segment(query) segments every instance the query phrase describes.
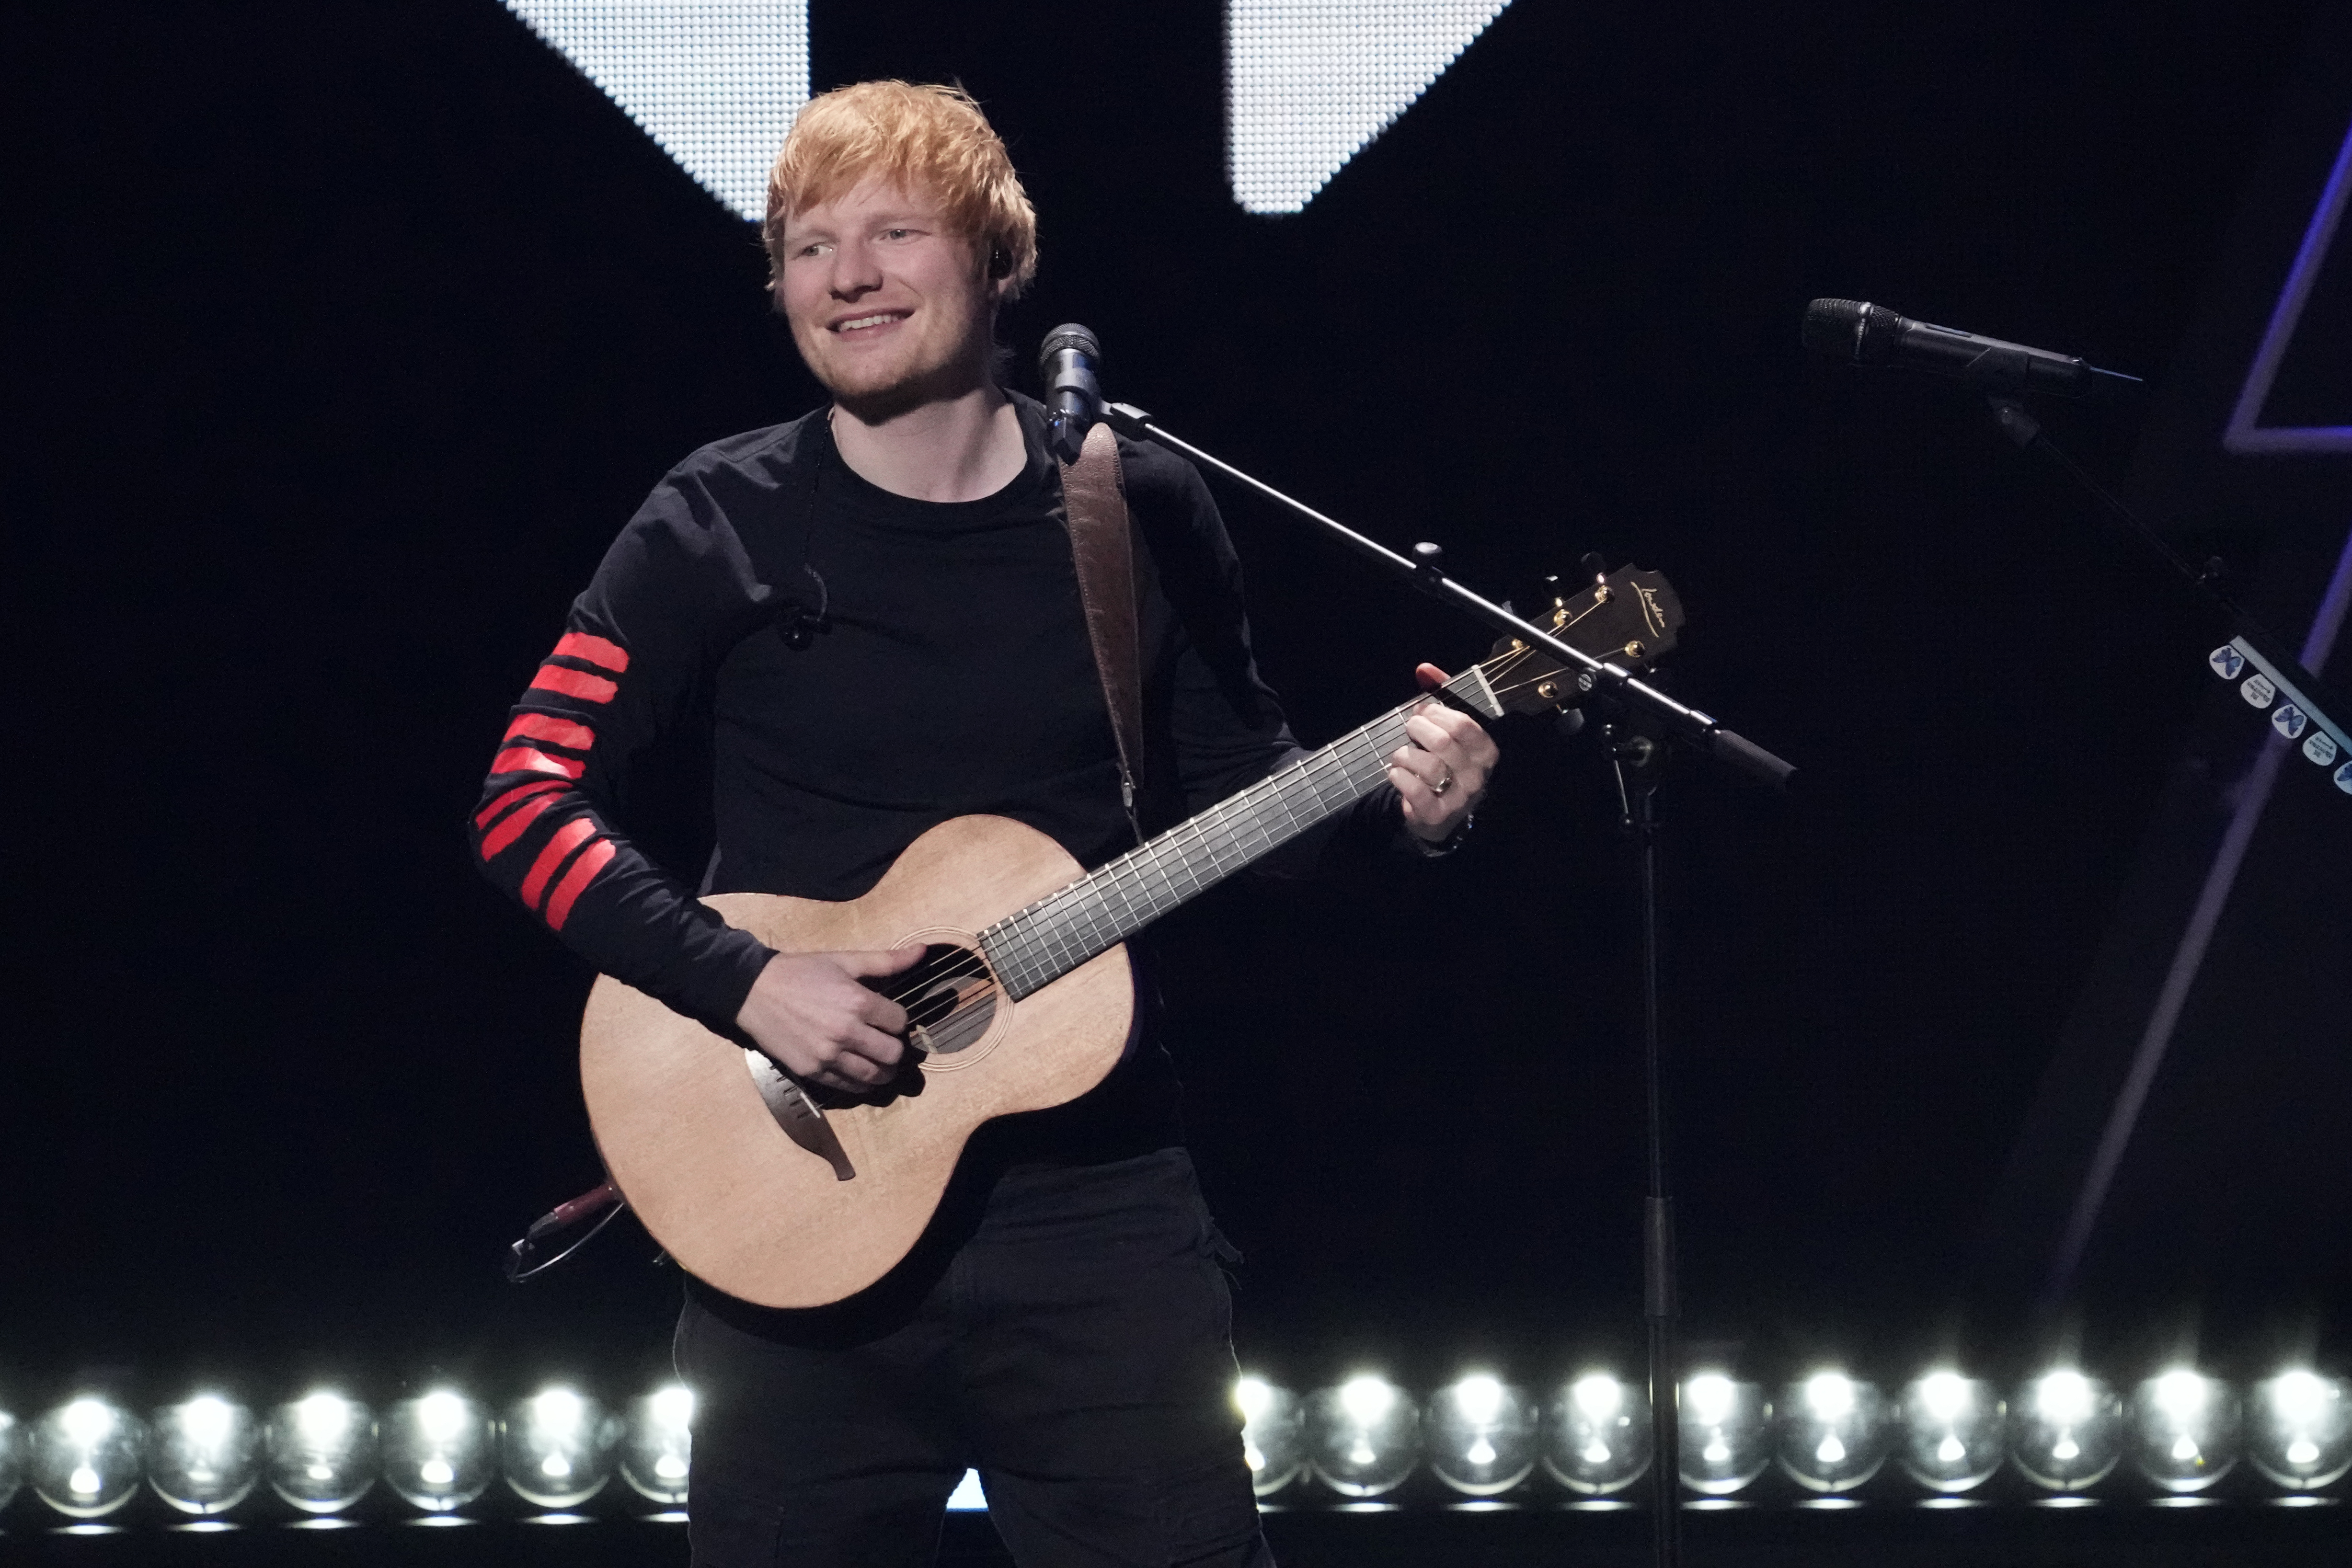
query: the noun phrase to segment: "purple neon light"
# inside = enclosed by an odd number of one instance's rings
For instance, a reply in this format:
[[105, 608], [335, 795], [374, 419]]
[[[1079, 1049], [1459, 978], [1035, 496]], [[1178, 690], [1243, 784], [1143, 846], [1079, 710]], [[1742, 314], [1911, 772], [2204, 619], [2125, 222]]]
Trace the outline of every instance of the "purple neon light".
[[2249, 371], [2223, 436], [2223, 447], [2233, 454], [2352, 451], [2352, 426], [2264, 427], [2257, 422], [2352, 193], [2352, 133], [2347, 133]]
[[[2053, 1259], [2045, 1291], [2053, 1300], [2065, 1294], [2083, 1257], [2271, 796], [2289, 747], [2284, 737], [2271, 735], [2234, 793], [2231, 818], [2105, 1126]], [[2352, 133], [2347, 133], [2269, 323], [2223, 437], [2224, 448], [2235, 454], [2352, 452], [2352, 426], [2261, 427], [2256, 422], [2352, 193]], [[2352, 534], [2348, 536], [2299, 656], [2304, 666], [2316, 674], [2324, 666], [2352, 607]]]
[[[2228, 827], [2177, 948], [2123, 1084], [2111, 1109], [2053, 1260], [2047, 1292], [2054, 1298], [2063, 1294], [2077, 1269], [2177, 1027], [2291, 746], [2274, 732], [2267, 735], [2251, 769], [2237, 788]], [[2304, 666], [2316, 674], [2326, 663], [2352, 605], [2352, 536], [2347, 538], [2300, 656]]]

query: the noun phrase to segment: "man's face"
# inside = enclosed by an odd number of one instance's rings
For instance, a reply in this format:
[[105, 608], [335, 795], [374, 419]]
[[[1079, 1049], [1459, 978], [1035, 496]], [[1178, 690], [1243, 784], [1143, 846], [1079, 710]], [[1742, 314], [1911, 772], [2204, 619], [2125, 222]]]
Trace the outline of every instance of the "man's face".
[[881, 419], [935, 398], [958, 395], [986, 379], [993, 314], [1001, 285], [983, 277], [972, 243], [948, 227], [937, 200], [868, 178], [832, 200], [802, 211], [785, 225], [778, 297], [800, 351], [812, 371], [843, 406], [862, 418]]

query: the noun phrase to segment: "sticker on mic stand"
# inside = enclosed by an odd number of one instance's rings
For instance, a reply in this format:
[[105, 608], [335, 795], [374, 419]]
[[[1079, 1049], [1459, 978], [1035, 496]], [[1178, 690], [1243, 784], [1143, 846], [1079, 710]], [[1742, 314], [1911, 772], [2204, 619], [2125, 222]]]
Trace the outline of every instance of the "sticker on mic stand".
[[2335, 762], [2339, 749], [2335, 738], [2325, 730], [2315, 730], [2305, 740], [2302, 749], [2305, 756], [2313, 763], [2322, 767], [2327, 767]]
[[2334, 781], [2338, 789], [2348, 794], [2352, 794], [2352, 762], [2347, 762], [2334, 773]]
[[2221, 677], [2226, 680], [2234, 680], [2244, 667], [2245, 660], [2234, 646], [2224, 645], [2214, 650], [2209, 656], [2209, 664]]
[[2298, 738], [2307, 727], [2307, 716], [2292, 702], [2281, 704], [2271, 716], [2272, 726], [2284, 737], [2291, 740]]
[[2246, 703], [2259, 709], [2267, 707], [2277, 695], [2277, 688], [2270, 679], [2259, 672], [2247, 677], [2239, 688]]

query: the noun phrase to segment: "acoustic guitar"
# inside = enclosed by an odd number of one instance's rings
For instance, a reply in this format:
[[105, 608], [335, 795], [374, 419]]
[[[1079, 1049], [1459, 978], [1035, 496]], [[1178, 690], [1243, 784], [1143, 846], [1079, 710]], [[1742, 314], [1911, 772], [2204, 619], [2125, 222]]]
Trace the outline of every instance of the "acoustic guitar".
[[[917, 966], [872, 983], [908, 1009], [908, 1053], [897, 1080], [871, 1097], [812, 1095], [761, 1053], [741, 1049], [609, 976], [594, 984], [583, 1019], [581, 1069], [592, 1127], [613, 1183], [674, 1260], [701, 1280], [741, 1300], [783, 1309], [835, 1302], [876, 1282], [908, 1253], [933, 1214], [969, 1136], [989, 1119], [1066, 1103], [1097, 1084], [1118, 1061], [1129, 1031], [1133, 1002], [1127, 937], [1381, 786], [1409, 717], [1424, 701], [1442, 700], [1486, 718], [1574, 706], [1580, 682], [1538, 651], [1507, 639], [1484, 662], [1090, 873], [1035, 829], [991, 815], [950, 819], [917, 838], [866, 894], [840, 903], [738, 892], [706, 899], [723, 918], [782, 953], [926, 946]], [[1626, 568], [1556, 601], [1549, 618], [1559, 639], [1632, 674], [1672, 648], [1682, 618], [1675, 594], [1660, 575]]]

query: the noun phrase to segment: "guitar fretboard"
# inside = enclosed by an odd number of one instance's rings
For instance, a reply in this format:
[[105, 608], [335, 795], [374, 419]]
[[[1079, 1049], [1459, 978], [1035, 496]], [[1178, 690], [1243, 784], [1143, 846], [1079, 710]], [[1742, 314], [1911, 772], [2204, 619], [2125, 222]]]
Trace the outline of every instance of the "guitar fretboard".
[[[1003, 987], [1015, 998], [1030, 994], [1363, 798], [1385, 780], [1388, 759], [1405, 741], [1405, 723], [1424, 699], [1415, 699], [1305, 757], [979, 934], [982, 949]], [[1449, 695], [1489, 716], [1500, 716], [1501, 706], [1483, 668], [1475, 666], [1445, 684]]]

